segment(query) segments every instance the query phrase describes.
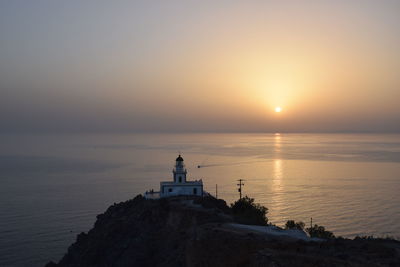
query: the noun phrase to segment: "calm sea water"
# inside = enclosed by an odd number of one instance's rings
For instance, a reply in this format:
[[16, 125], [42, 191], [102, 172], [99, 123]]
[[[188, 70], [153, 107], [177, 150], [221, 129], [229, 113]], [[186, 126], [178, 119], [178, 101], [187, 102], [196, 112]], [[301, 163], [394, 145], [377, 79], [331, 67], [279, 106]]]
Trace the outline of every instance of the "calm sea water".
[[301, 220], [307, 223], [313, 218], [313, 222], [324, 226], [338, 235], [349, 237], [368, 235], [400, 237], [400, 135], [338, 134], [218, 134], [152, 135], [115, 135], [15, 136], [1, 135], [0, 143], [0, 266], [41, 266], [50, 260], [59, 260], [78, 233], [90, 230], [95, 220], [95, 216], [115, 202], [124, 201], [151, 188], [158, 189], [160, 181], [172, 179], [172, 168], [177, 154], [181, 152], [185, 160], [189, 179], [203, 179], [207, 191], [213, 194], [218, 183], [218, 196], [230, 203], [238, 198], [237, 179], [245, 179], [244, 193], [269, 208], [269, 221], [282, 226], [287, 219]]

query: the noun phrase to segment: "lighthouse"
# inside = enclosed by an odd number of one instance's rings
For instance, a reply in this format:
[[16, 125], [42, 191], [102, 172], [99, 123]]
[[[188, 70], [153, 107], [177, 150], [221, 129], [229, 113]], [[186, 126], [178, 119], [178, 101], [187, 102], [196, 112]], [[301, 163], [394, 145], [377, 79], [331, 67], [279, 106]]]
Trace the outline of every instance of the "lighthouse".
[[203, 196], [203, 184], [202, 180], [188, 181], [187, 178], [187, 171], [185, 167], [184, 160], [180, 154], [176, 159], [174, 167], [172, 171], [173, 175], [173, 181], [168, 181], [160, 182], [160, 197], [165, 197], [183, 195], [190, 195]]
[[186, 183], [186, 179], [187, 171], [183, 162], [185, 161], [183, 159], [180, 154], [176, 159], [176, 162], [173, 170], [173, 174], [174, 182], [177, 183]]

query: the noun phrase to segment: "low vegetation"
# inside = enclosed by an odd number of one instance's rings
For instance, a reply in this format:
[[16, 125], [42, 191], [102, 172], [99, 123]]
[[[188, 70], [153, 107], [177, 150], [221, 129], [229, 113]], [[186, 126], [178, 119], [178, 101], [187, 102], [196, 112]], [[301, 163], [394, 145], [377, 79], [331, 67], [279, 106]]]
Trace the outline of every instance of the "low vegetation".
[[306, 232], [308, 233], [310, 237], [314, 237], [318, 238], [329, 239], [335, 238], [335, 236], [332, 232], [325, 230], [325, 227], [315, 224], [315, 225], [309, 228], [306, 228]]
[[257, 225], [268, 225], [268, 219], [266, 215], [269, 209], [259, 204], [254, 202], [254, 199], [247, 196], [244, 197], [231, 204], [231, 210], [234, 217], [237, 222], [242, 224]]
[[[260, 225], [264, 226], [269, 225], [267, 215], [269, 209], [255, 202], [254, 198], [246, 196], [240, 199], [235, 202], [230, 206], [232, 214], [234, 217], [236, 222], [243, 224], [252, 225]], [[310, 237], [320, 238], [327, 239], [331, 239], [336, 238], [334, 234], [323, 227], [316, 224], [311, 227], [305, 229], [305, 224], [301, 221], [288, 220], [283, 228], [287, 230], [294, 229], [304, 231], [308, 233]]]
[[305, 225], [304, 222], [301, 221], [297, 222], [293, 221], [295, 220], [288, 220], [285, 225], [284, 229], [289, 230], [289, 229], [304, 230]]

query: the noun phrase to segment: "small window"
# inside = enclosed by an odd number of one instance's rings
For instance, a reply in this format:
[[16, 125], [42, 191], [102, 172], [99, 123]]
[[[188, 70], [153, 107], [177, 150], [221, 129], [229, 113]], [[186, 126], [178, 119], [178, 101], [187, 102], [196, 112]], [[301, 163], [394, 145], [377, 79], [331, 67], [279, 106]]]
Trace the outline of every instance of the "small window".
[[179, 177], [179, 181], [181, 184], [182, 180], [182, 177], [180, 175]]
[[197, 195], [197, 188], [193, 188], [193, 194], [196, 195]]
[[168, 192], [172, 192], [172, 188], [170, 188], [169, 187]]

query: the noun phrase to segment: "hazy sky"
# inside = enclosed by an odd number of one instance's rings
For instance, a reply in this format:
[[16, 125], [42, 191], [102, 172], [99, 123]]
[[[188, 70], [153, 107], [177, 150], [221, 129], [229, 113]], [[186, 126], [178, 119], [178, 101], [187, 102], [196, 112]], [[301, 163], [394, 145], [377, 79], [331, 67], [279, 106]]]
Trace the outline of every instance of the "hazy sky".
[[[253, 131], [327, 132], [348, 131], [400, 132], [400, 1], [343, 1], [128, 1], [38, 1], [0, 0], [0, 132], [53, 132], [218, 131], [234, 132]], [[275, 106], [283, 107], [281, 113], [274, 113]]]

